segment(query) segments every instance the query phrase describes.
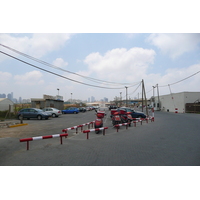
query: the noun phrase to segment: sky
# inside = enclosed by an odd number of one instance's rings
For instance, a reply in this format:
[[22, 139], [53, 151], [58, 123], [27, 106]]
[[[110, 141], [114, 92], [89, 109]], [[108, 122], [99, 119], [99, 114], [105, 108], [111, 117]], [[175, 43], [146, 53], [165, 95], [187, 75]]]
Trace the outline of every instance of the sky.
[[[7, 94], [13, 91], [15, 99], [21, 97], [25, 99], [32, 98], [42, 98], [44, 94], [55, 96], [59, 94], [66, 100], [71, 99], [71, 92], [73, 99], [86, 100], [93, 95], [97, 101], [106, 97], [112, 101], [116, 96], [119, 97], [121, 92], [122, 98], [126, 98], [126, 90], [125, 85], [127, 88], [128, 98], [141, 98], [142, 91], [141, 82], [143, 79], [145, 87], [147, 98], [150, 98], [153, 94], [153, 87], [158, 85], [160, 95], [169, 94], [171, 89], [172, 93], [187, 91], [194, 91], [199, 92], [200, 78], [200, 60], [200, 33], [76, 33], [35, 33], [31, 34], [17, 33], [0, 33], [0, 44], [6, 46], [0, 46], [0, 50], [9, 55], [0, 54], [0, 78], [1, 93]], [[25, 57], [5, 47], [8, 47], [30, 56], [32, 59]], [[32, 60], [36, 58], [49, 64], [45, 65]], [[196, 73], [197, 74], [183, 81], [176, 83]], [[52, 74], [41, 69], [56, 73]], [[87, 77], [96, 79], [91, 81]], [[154, 92], [157, 96], [157, 88]], [[15, 58], [9, 57], [8, 55], [14, 56]], [[14, 59], [19, 58], [21, 61]], [[79, 81], [79, 83], [73, 81]]]
[[[134, 7], [128, 6], [128, 0], [124, 0], [125, 6], [116, 0], [114, 7], [110, 1], [101, 1], [101, 4], [90, 4], [91, 8], [87, 6], [88, 1], [72, 1], [67, 7], [59, 6], [58, 11], [50, 0], [46, 10], [46, 3], [32, 4], [32, 9], [13, 8], [19, 4], [12, 0], [13, 7], [9, 7], [9, 2], [3, 3], [10, 8], [11, 17], [4, 8], [0, 15], [1, 19], [6, 16], [6, 20], [2, 20], [0, 35], [0, 94], [13, 92], [15, 99], [20, 97], [24, 99], [35, 98], [42, 98], [44, 94], [54, 96], [60, 94], [65, 100], [72, 99], [88, 100], [93, 95], [97, 101], [106, 97], [110, 101], [121, 95], [125, 100], [127, 86], [127, 97], [132, 99], [141, 98], [142, 94], [141, 82], [143, 79], [147, 98], [153, 97], [153, 86], [159, 85], [154, 90], [155, 97], [158, 91], [161, 95], [186, 91], [199, 92], [200, 76], [200, 36], [196, 21], [198, 17], [198, 7], [192, 6], [192, 12], [188, 3], [183, 3], [177, 16], [177, 8], [181, 5], [173, 1], [173, 8], [170, 4], [170, 0], [165, 6], [165, 10], [161, 4], [159, 9], [151, 4], [155, 3], [159, 6], [158, 1], [142, 1], [134, 3]], [[61, 6], [64, 1], [58, 0]], [[45, 8], [47, 15], [42, 14]], [[20, 0], [20, 4], [26, 1]], [[34, 13], [37, 8], [37, 15]], [[142, 8], [142, 12], [137, 8]], [[184, 15], [187, 10], [188, 15]]]

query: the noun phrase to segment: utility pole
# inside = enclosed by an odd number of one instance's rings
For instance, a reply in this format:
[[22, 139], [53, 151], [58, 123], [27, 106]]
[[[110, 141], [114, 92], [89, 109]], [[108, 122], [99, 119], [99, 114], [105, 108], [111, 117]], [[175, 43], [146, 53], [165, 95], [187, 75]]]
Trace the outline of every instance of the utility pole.
[[129, 87], [125, 86], [126, 90], [126, 108], [127, 106], [127, 88]]
[[122, 92], [120, 92], [120, 108], [122, 105]]
[[155, 97], [154, 90], [156, 87], [157, 86], [152, 86], [153, 88], [153, 107], [155, 107]]
[[157, 83], [157, 88], [158, 100], [158, 105], [157, 103], [158, 107], [159, 112], [160, 110], [160, 105], [159, 92], [158, 85]]
[[142, 78], [142, 86], [144, 94], [145, 101], [146, 111], [146, 115], [149, 116], [148, 112], [147, 103], [146, 95], [145, 91], [144, 82]]
[[142, 80], [142, 113], [143, 111], [143, 106], [144, 108], [143, 99], [143, 91], [144, 93], [143, 88], [143, 78]]

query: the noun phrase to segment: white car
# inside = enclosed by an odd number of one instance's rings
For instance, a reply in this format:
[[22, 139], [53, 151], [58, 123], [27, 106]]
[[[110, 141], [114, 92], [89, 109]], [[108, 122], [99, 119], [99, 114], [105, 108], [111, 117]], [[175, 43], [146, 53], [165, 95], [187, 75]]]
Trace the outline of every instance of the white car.
[[62, 116], [62, 114], [61, 110], [59, 110], [55, 108], [48, 107], [48, 108], [41, 109], [44, 111], [52, 115], [52, 117], [59, 117], [61, 114]]

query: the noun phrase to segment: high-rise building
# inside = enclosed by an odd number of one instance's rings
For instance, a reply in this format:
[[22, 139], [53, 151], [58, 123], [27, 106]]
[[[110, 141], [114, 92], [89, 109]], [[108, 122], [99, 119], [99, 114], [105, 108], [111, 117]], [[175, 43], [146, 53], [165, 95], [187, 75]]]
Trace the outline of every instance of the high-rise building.
[[104, 102], [108, 102], [108, 98], [104, 97]]
[[9, 94], [7, 94], [7, 98], [12, 101], [12, 96], [9, 92]]
[[90, 98], [88, 98], [88, 103], [90, 103]]
[[0, 94], [0, 98], [6, 98], [6, 94]]
[[91, 102], [95, 102], [95, 97], [91, 96]]

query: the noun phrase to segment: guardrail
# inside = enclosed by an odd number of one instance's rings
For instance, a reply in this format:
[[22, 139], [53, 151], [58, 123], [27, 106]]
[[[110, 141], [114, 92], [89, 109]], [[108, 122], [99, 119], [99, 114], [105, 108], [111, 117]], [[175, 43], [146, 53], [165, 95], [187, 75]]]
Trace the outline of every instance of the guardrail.
[[103, 130], [103, 135], [105, 135], [105, 129], [108, 129], [108, 127], [104, 127], [100, 128], [92, 129], [88, 130], [84, 130], [83, 133], [87, 133], [87, 139], [89, 139], [89, 132], [98, 131]]
[[62, 137], [66, 137], [69, 135], [66, 133], [64, 134], [59, 134], [44, 136], [40, 136], [28, 138], [20, 139], [20, 142], [27, 142], [27, 150], [29, 150], [29, 141], [37, 140], [44, 139], [48, 139], [53, 138], [60, 137], [60, 142], [62, 145]]
[[129, 123], [124, 123], [120, 124], [117, 124], [113, 126], [117, 128], [117, 133], [118, 131], [118, 130], [120, 127], [121, 126], [126, 126], [126, 129], [128, 129], [128, 126], [131, 124]]
[[76, 129], [76, 133], [78, 133], [78, 128], [81, 128], [81, 132], [83, 130], [83, 126], [89, 125], [88, 126], [89, 129], [91, 124], [93, 129], [93, 125], [95, 121], [91, 121], [93, 122], [90, 122], [80, 125], [68, 128], [62, 130], [62, 132], [68, 133], [66, 132], [69, 130], [71, 130]]

